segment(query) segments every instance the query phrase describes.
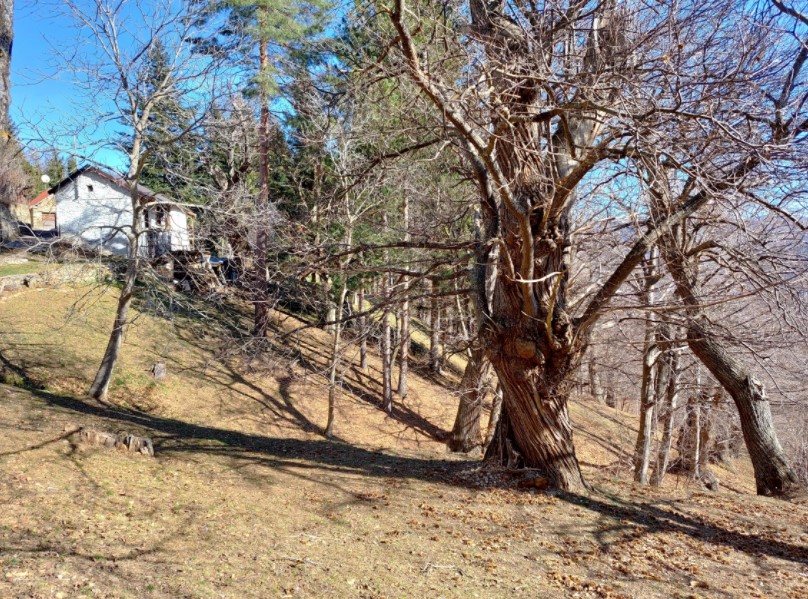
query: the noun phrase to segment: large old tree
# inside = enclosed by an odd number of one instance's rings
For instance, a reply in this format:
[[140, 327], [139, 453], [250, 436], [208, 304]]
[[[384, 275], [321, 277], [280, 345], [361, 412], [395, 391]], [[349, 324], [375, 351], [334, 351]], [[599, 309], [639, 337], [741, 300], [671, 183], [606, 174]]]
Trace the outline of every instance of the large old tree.
[[[567, 405], [569, 393], [597, 319], [614, 304], [624, 282], [656, 244], [692, 215], [711, 205], [730, 211], [738, 208], [734, 198], [771, 183], [758, 175], [762, 164], [797, 162], [806, 131], [804, 64], [807, 50], [794, 16], [767, 2], [734, 2], [727, 0], [637, 2], [630, 0], [471, 1], [467, 11], [460, 5], [430, 18], [430, 4], [397, 0], [392, 7], [383, 7], [395, 29], [388, 65], [417, 84], [423, 100], [435, 107], [436, 121], [474, 171], [480, 194], [481, 232], [473, 275], [481, 339], [505, 394], [500, 430], [500, 455], [544, 470], [556, 486], [570, 490], [586, 488], [575, 453]], [[677, 192], [661, 212], [644, 199], [646, 164], [654, 163], [676, 182]], [[580, 252], [582, 230], [616, 232], [625, 247], [593, 269], [591, 253]], [[773, 439], [770, 420], [746, 419], [747, 439]], [[760, 491], [776, 495], [792, 481], [769, 481]], [[601, 207], [602, 221], [581, 223], [581, 214], [596, 214]], [[790, 478], [786, 469], [769, 467], [767, 476]], [[679, 284], [680, 295], [689, 305], [687, 290]], [[631, 239], [631, 223], [643, 233]]]

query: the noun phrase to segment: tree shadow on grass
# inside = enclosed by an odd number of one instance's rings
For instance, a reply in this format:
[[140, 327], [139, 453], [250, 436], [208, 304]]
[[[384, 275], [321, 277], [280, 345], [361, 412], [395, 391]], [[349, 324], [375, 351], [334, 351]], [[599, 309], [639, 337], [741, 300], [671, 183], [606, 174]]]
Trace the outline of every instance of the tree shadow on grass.
[[[215, 455], [287, 471], [312, 472], [314, 480], [325, 473], [341, 473], [379, 478], [410, 479], [467, 487], [469, 483], [457, 474], [480, 462], [467, 460], [400, 456], [337, 442], [269, 437], [190, 423], [140, 412], [97, 406], [69, 396], [55, 394], [40, 390], [31, 390], [32, 394], [50, 406], [71, 414], [83, 414], [106, 420], [111, 426], [122, 425], [154, 439], [157, 456]], [[558, 492], [557, 498], [603, 516], [614, 525], [599, 525], [595, 535], [605, 552], [610, 546], [609, 535], [633, 525], [640, 528], [638, 534], [669, 533], [683, 534], [711, 545], [728, 547], [755, 557], [764, 555], [808, 566], [808, 547], [725, 529], [717, 525], [679, 512], [673, 502], [651, 504], [638, 501], [628, 501], [602, 492], [586, 495]]]
[[764, 555], [808, 566], [808, 546], [769, 539], [752, 534], [746, 534], [725, 529], [704, 520], [684, 514], [677, 509], [674, 501], [657, 502], [656, 504], [628, 501], [604, 493], [587, 496], [573, 493], [558, 492], [556, 496], [563, 501], [599, 514], [609, 521], [614, 521], [612, 525], [601, 524], [594, 533], [602, 551], [608, 552], [614, 543], [608, 540], [609, 536], [638, 526], [640, 530], [631, 536], [659, 533], [683, 534], [711, 545], [724, 546], [755, 557]]
[[[324, 434], [323, 428], [312, 422], [295, 406], [291, 391], [296, 378], [288, 373], [276, 378], [280, 386], [281, 402], [267, 394], [257, 385], [249, 381], [226, 359], [216, 361], [218, 365], [227, 370], [230, 379], [250, 389], [255, 395], [246, 395], [272, 411], [276, 416], [297, 425], [304, 431]], [[277, 323], [272, 323], [276, 336], [264, 340], [260, 351], [271, 352], [280, 357], [284, 357], [301, 368], [308, 375], [324, 377], [329, 365], [330, 356], [323, 347], [300, 335], [286, 333], [279, 328]], [[381, 409], [381, 384], [371, 376], [352, 366], [344, 367], [339, 386], [362, 402]], [[440, 442], [448, 436], [448, 431], [436, 425], [406, 404], [399, 401], [394, 403], [393, 411], [389, 416], [400, 423], [406, 428]], [[199, 331], [194, 328], [180, 328], [176, 334], [182, 341], [202, 349], [211, 349], [195, 334]], [[234, 385], [221, 380], [206, 368], [192, 368], [195, 375], [215, 384], [233, 389]], [[376, 372], [378, 380], [382, 374]]]
[[[98, 406], [72, 397], [39, 390], [29, 390], [32, 394], [48, 404], [74, 413], [94, 416], [111, 422], [110, 426], [126, 425], [140, 434], [152, 436], [157, 455], [188, 453], [217, 454], [234, 458], [259, 456], [265, 459], [267, 465], [275, 467], [325, 468], [334, 471], [344, 471], [378, 477], [405, 477], [448, 482], [456, 471], [466, 468], [471, 462], [456, 460], [439, 460], [402, 457], [328, 440], [304, 440], [272, 437], [195, 424], [138, 411]], [[300, 463], [296, 460], [310, 461], [314, 464]]]

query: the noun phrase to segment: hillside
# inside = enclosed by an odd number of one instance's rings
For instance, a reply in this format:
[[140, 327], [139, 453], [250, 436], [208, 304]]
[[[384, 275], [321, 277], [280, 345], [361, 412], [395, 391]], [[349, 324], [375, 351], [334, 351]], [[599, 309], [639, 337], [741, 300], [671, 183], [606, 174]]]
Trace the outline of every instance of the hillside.
[[[594, 492], [587, 496], [520, 490], [506, 473], [480, 471], [478, 461], [447, 453], [441, 439], [451, 426], [456, 404], [453, 378], [431, 378], [415, 368], [409, 400], [388, 418], [379, 408], [378, 360], [372, 358], [368, 374], [353, 366], [355, 348], [346, 350], [346, 386], [339, 400], [335, 442], [325, 441], [320, 433], [326, 418], [326, 385], [321, 373], [328, 351], [327, 334], [316, 330], [295, 331], [298, 321], [276, 313], [274, 325], [283, 342], [275, 350], [287, 358], [247, 359], [248, 351], [202, 316], [164, 319], [156, 302], [142, 297], [111, 391], [112, 409], [81, 398], [103, 350], [115, 300], [115, 289], [65, 287], [22, 290], [0, 296], [0, 339], [4, 384], [0, 386], [0, 597], [640, 597], [808, 597], [808, 509], [756, 496], [748, 464], [741, 462], [719, 473], [723, 489], [711, 494], [672, 475], [662, 490], [638, 488], [626, 481], [636, 417], [584, 400], [572, 405], [579, 456]], [[155, 458], [81, 446], [64, 432], [76, 426], [147, 435], [155, 441]], [[158, 360], [167, 364], [167, 380], [156, 383], [147, 371]]]

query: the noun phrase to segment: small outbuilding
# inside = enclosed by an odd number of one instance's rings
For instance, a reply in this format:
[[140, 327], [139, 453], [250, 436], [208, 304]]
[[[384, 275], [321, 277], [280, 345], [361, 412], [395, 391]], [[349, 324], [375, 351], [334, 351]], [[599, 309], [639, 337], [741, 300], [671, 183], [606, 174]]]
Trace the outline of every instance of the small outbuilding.
[[45, 190], [29, 202], [29, 219], [27, 223], [33, 231], [49, 232], [56, 230], [56, 211], [55, 196], [48, 191], [50, 190]]
[[[85, 166], [72, 173], [32, 201], [31, 212], [32, 223], [42, 224], [41, 230], [55, 229], [61, 239], [72, 240], [83, 245], [121, 255], [127, 254], [128, 244], [125, 232], [131, 230], [133, 214], [131, 197], [132, 185], [121, 177], [92, 166]], [[146, 208], [141, 228], [144, 232], [139, 239], [140, 253], [145, 257], [154, 258], [170, 252], [190, 250], [189, 211], [162, 194], [156, 193], [142, 185], [137, 185], [136, 190], [140, 200]], [[34, 209], [40, 205], [44, 207], [35, 213]]]

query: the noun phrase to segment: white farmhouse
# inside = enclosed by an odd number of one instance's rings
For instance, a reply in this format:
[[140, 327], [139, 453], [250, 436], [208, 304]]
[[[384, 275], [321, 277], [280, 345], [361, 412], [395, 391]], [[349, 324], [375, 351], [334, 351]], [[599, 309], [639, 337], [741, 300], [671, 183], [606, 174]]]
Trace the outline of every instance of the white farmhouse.
[[[130, 184], [120, 177], [94, 167], [86, 166], [72, 173], [48, 190], [55, 198], [55, 228], [62, 239], [71, 239], [84, 245], [122, 255], [126, 254], [128, 243], [124, 232], [130, 230], [133, 216]], [[145, 232], [139, 240], [141, 254], [148, 257], [156, 257], [170, 251], [185, 251], [191, 249], [188, 222], [188, 213], [180, 206], [163, 195], [156, 193], [139, 184], [137, 190], [141, 201], [148, 206], [145, 212], [145, 222], [141, 223]]]

